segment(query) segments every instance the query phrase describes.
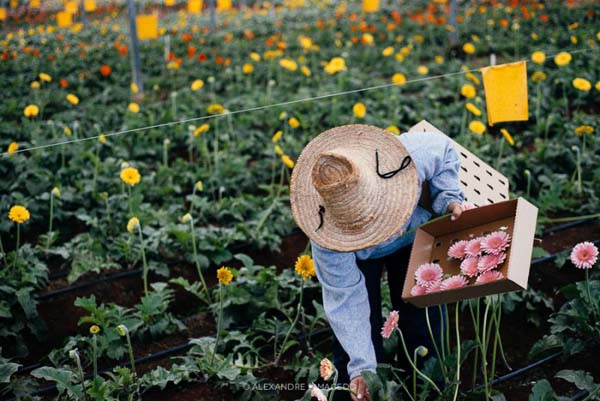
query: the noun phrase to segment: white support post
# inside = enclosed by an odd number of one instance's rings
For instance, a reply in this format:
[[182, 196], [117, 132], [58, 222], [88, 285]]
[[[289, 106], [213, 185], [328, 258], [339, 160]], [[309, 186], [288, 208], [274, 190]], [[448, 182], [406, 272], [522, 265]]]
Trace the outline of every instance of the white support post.
[[133, 0], [127, 0], [128, 8], [130, 31], [131, 51], [131, 55], [132, 75], [133, 81], [137, 86], [140, 94], [143, 94], [143, 84], [141, 70], [141, 64], [139, 52], [139, 43], [137, 34], [136, 17], [135, 5]]

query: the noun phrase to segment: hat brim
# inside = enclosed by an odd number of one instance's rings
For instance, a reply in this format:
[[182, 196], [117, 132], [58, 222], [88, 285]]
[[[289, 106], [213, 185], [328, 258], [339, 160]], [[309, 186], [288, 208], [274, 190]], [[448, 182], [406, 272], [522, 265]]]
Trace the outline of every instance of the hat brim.
[[[347, 125], [333, 128], [322, 133], [309, 142], [300, 155], [291, 176], [290, 193], [291, 207], [295, 221], [307, 236], [323, 248], [341, 252], [350, 252], [374, 246], [388, 239], [401, 231], [411, 216], [418, 201], [419, 181], [416, 168], [413, 161], [402, 171], [388, 179], [377, 176], [375, 152], [378, 151], [380, 172], [388, 172], [397, 169], [409, 153], [399, 139], [392, 134], [380, 128], [366, 125]], [[319, 211], [324, 202], [313, 184], [311, 172], [320, 154], [340, 147], [348, 148], [360, 153], [370, 167], [360, 173], [375, 176], [374, 185], [368, 188], [370, 210], [366, 212], [373, 216], [366, 225], [360, 229], [346, 229], [343, 225], [337, 224], [328, 213], [326, 208], [321, 218]]]

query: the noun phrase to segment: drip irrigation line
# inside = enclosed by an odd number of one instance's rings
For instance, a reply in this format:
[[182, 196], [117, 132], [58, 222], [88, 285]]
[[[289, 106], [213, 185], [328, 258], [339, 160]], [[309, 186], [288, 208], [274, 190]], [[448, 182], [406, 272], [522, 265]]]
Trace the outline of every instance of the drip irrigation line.
[[578, 220], [571, 222], [565, 223], [550, 227], [544, 230], [544, 236], [558, 232], [581, 225], [592, 222], [592, 221], [597, 220], [594, 218], [589, 218], [591, 219], [586, 219]]
[[[6, 156], [11, 154], [29, 152], [64, 145], [100, 139], [101, 135], [108, 137], [116, 136], [144, 131], [152, 129], [168, 127], [175, 125], [246, 113], [259, 111], [274, 108], [321, 100], [358, 93], [398, 86], [402, 86], [413, 83], [433, 80], [480, 71], [482, 67], [470, 69], [407, 80], [404, 84], [387, 83], [326, 94], [265, 105], [252, 107], [230, 111], [225, 111], [222, 113], [178, 120], [141, 127], [112, 132], [93, 136], [51, 143], [19, 149], [11, 153], [7, 151], [0, 153], [0, 156]], [[600, 48], [586, 47], [588, 48], [569, 51], [572, 54], [597, 51]], [[510, 63], [529, 61], [527, 59], [521, 59], [509, 62]], [[559, 53], [546, 56], [546, 60], [550, 60]]]

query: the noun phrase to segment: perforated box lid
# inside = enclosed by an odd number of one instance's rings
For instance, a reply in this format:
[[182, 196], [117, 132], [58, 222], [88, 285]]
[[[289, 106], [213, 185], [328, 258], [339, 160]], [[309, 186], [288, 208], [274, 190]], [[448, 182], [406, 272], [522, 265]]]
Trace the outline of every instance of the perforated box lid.
[[[465, 196], [465, 200], [472, 203], [476, 206], [481, 206], [509, 200], [509, 182], [507, 178], [455, 141], [451, 139], [460, 158], [461, 164], [459, 175], [460, 185]], [[424, 132], [437, 132], [445, 135], [444, 133], [425, 120], [422, 121], [410, 128], [409, 132], [419, 131]]]

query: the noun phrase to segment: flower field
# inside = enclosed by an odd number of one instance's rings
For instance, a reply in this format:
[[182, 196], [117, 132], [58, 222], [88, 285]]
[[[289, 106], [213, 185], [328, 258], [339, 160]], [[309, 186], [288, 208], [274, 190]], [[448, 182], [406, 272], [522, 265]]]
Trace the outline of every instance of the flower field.
[[[597, 259], [600, 230], [600, 10], [596, 1], [456, 1], [456, 25], [451, 24], [450, 0], [381, 1], [375, 12], [365, 12], [361, 1], [216, 1], [217, 11], [193, 1], [136, 1], [136, 14], [157, 17], [138, 22], [140, 78], [132, 75], [134, 53], [126, 1], [80, 2], [88, 11], [77, 10], [78, 2], [9, 1], [0, 11], [0, 150], [0, 396], [8, 400], [256, 400], [331, 399], [337, 375], [329, 365], [332, 339], [307, 238], [296, 228], [289, 203], [289, 178], [301, 150], [312, 138], [331, 127], [356, 123], [373, 125], [398, 135], [425, 119], [509, 178], [511, 198], [523, 197], [540, 209], [528, 289], [450, 304], [447, 309], [429, 307], [430, 314], [446, 313], [443, 350], [419, 348], [410, 356], [414, 370], [400, 373], [389, 363], [367, 378], [372, 400], [600, 400], [600, 369], [594, 358], [600, 355], [600, 264]], [[527, 60], [528, 121], [489, 124], [481, 67]], [[501, 231], [485, 238], [488, 264], [482, 268], [461, 243], [450, 255], [463, 263], [463, 277], [443, 282], [450, 289], [485, 270], [482, 280], [495, 280], [510, 240]], [[392, 312], [386, 324], [385, 346], [391, 356], [402, 341]], [[414, 282], [424, 294], [430, 279], [443, 273], [425, 268]], [[71, 25], [61, 27], [62, 10], [74, 5]], [[386, 298], [383, 309], [389, 314], [392, 304]]]

